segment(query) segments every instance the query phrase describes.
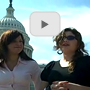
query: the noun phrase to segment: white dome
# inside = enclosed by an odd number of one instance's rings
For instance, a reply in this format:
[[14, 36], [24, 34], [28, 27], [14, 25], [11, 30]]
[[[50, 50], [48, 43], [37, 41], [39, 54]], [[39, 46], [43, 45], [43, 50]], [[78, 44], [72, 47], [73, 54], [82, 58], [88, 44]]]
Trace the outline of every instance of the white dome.
[[5, 17], [0, 20], [0, 29], [11, 29], [12, 26], [12, 29], [19, 30], [23, 32], [25, 32], [25, 29], [23, 25], [15, 18], [13, 14], [14, 12], [14, 11], [13, 7], [8, 7], [7, 9], [7, 13]]
[[11, 29], [12, 26], [13, 29], [20, 30], [21, 30], [25, 32], [25, 28], [24, 27], [19, 21], [14, 18], [10, 18], [4, 17], [4, 18], [0, 20], [0, 29]]

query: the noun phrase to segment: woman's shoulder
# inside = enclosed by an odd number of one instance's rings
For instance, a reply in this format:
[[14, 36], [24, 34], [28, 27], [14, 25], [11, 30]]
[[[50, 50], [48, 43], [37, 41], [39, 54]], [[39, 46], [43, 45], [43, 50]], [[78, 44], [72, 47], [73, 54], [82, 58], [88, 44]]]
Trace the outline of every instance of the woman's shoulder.
[[49, 74], [56, 62], [57, 61], [52, 61], [48, 63], [44, 68], [41, 74], [41, 79], [45, 81], [48, 81], [48, 78]]
[[76, 60], [79, 61], [77, 60], [81, 61], [90, 62], [90, 56], [89, 55], [85, 55], [85, 56], [80, 57]]
[[47, 72], [46, 73], [51, 71], [54, 66], [56, 62], [59, 62], [57, 61], [53, 61], [55, 60], [51, 61], [44, 67], [44, 68], [43, 72]]
[[53, 61], [55, 60], [51, 61], [45, 66], [45, 70], [46, 68], [47, 70], [52, 68], [55, 64], [57, 61]]
[[88, 67], [89, 66], [90, 68], [90, 56], [88, 55], [89, 56], [84, 56], [83, 61], [84, 59], [84, 63], [85, 61]]
[[28, 60], [30, 61], [25, 61], [27, 64], [38, 65], [37, 61], [35, 60]]
[[83, 67], [90, 67], [90, 56], [88, 55], [80, 57], [76, 60], [76, 64]]

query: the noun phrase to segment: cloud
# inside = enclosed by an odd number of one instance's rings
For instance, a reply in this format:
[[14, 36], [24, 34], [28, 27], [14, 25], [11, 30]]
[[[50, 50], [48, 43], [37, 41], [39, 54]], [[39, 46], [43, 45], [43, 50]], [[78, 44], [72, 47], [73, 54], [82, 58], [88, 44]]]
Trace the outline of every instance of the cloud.
[[54, 60], [55, 61], [59, 60], [63, 57], [59, 55], [51, 55], [50, 58], [52, 59], [47, 59], [49, 58], [45, 59], [43, 58], [36, 61], [40, 64], [48, 64], [49, 62]]
[[59, 12], [61, 16], [61, 30], [67, 27], [73, 27], [77, 29], [79, 31], [80, 31], [83, 36], [90, 35], [90, 33], [87, 32], [90, 30], [90, 24], [89, 26], [90, 20], [90, 11], [89, 13], [90, 9], [90, 8], [86, 7], [81, 7], [79, 8], [74, 8], [70, 9], [72, 8], [63, 9]]
[[27, 7], [18, 7], [18, 9], [30, 12], [37, 11], [41, 11], [39, 9]]
[[[82, 8], [78, 8], [74, 9], [73, 7], [73, 9], [67, 8], [69, 9], [59, 12], [60, 14], [61, 12], [61, 30], [67, 27], [72, 27], [76, 28], [80, 33], [81, 31], [81, 33], [83, 37], [84, 42], [86, 43], [85, 46], [86, 44], [85, 48], [89, 51], [90, 54], [90, 48], [89, 50], [90, 43], [87, 44], [87, 42], [90, 42], [88, 38], [90, 38], [90, 32], [89, 34], [90, 27], [89, 22], [90, 24], [90, 8], [84, 7]], [[30, 43], [34, 49], [33, 54], [33, 58], [39, 63], [45, 63], [45, 64], [53, 60], [57, 60], [61, 58], [62, 56], [57, 55], [57, 53], [53, 51], [53, 46], [54, 44], [52, 40], [52, 37], [36, 37], [30, 34], [30, 30], [29, 28], [30, 26], [29, 19], [27, 19], [23, 21], [22, 22], [26, 30], [26, 33], [29, 35], [30, 39]], [[87, 12], [88, 13], [85, 13], [85, 9]]]
[[47, 59], [40, 59], [36, 61], [38, 62], [36, 63], [43, 64], [48, 64], [50, 61]]
[[[90, 33], [87, 32], [90, 30], [90, 24], [89, 26], [90, 20], [90, 11], [89, 13], [90, 9], [90, 8], [83, 6], [84, 7], [76, 8], [68, 8], [70, 7], [62, 9], [59, 10], [59, 8], [55, 10], [60, 14], [61, 18], [61, 30], [67, 27], [74, 27], [79, 31], [80, 31], [82, 35], [87, 36], [85, 35], [90, 35]], [[22, 22], [25, 27], [26, 31], [30, 36], [30, 31], [29, 27], [30, 27], [29, 19], [22, 21]]]
[[61, 59], [62, 57], [63, 56], [56, 54], [58, 55], [52, 55], [51, 60], [55, 60], [56, 61]]
[[89, 15], [82, 15], [81, 17], [73, 18], [69, 19], [71, 18], [67, 19], [69, 18], [66, 19], [62, 18], [61, 21], [61, 26], [63, 29], [67, 27], [72, 27], [76, 28], [79, 32], [81, 32], [82, 35], [87, 36], [85, 35], [90, 35], [90, 33], [88, 32], [90, 29], [90, 24], [89, 26], [90, 20]]

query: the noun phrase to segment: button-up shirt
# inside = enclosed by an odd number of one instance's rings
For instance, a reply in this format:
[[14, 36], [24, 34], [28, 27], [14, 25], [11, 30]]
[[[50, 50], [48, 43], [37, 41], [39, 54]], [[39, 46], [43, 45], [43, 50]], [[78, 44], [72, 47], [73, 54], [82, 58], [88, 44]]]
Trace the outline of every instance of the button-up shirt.
[[40, 90], [40, 86], [41, 82], [40, 75], [41, 71], [39, 66], [38, 65], [36, 61], [32, 60], [28, 61], [22, 60], [21, 59], [20, 57], [17, 64], [14, 68], [13, 71], [10, 71], [10, 70], [4, 62], [4, 64], [5, 68], [0, 67], [0, 90], [30, 90], [30, 85], [31, 81], [33, 81], [35, 86], [35, 90]]

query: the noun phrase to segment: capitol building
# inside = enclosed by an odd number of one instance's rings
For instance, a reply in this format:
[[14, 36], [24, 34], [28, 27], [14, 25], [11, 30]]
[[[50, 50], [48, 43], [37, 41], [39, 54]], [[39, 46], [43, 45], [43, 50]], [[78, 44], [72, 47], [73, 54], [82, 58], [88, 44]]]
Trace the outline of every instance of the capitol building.
[[[23, 35], [25, 40], [25, 43], [24, 50], [29, 57], [32, 57], [33, 50], [34, 50], [32, 46], [30, 45], [29, 44], [30, 39], [28, 35], [27, 35], [24, 27], [21, 22], [18, 21], [14, 16], [14, 8], [12, 6], [12, 2], [10, 2], [9, 6], [6, 10], [6, 16], [5, 16], [1, 19], [0, 20], [0, 35], [5, 31], [8, 29], [16, 30], [20, 31]], [[31, 83], [30, 88], [30, 90], [34, 90], [34, 87], [33, 83]], [[46, 65], [44, 65], [39, 65], [41, 69], [42, 71], [45, 66]]]

